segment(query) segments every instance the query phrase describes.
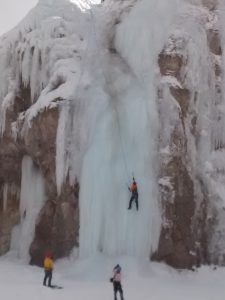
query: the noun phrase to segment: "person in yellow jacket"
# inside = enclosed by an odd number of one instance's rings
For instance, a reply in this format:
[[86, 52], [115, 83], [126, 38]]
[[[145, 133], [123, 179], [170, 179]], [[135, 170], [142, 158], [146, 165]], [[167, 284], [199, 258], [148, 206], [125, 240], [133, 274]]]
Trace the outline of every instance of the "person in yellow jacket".
[[54, 264], [52, 254], [49, 253], [45, 255], [44, 262], [45, 277], [44, 278], [43, 285], [46, 286], [46, 283], [48, 279], [48, 285], [49, 287], [53, 286], [51, 284], [53, 268]]

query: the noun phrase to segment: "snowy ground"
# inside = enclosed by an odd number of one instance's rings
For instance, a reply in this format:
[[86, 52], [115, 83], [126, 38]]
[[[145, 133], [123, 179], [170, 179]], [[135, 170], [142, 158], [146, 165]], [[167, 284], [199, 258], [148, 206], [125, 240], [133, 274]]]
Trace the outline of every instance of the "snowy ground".
[[[42, 286], [43, 274], [43, 269], [25, 265], [19, 261], [10, 259], [6, 257], [0, 259], [0, 290], [1, 298], [5, 300], [21, 300], [52, 299], [56, 300], [60, 299], [95, 300], [113, 300], [112, 286], [109, 280], [111, 273], [111, 269], [115, 261], [104, 258], [97, 258], [87, 261], [82, 261], [74, 262], [65, 260], [57, 263], [54, 272], [53, 283], [62, 285], [65, 288], [61, 290], [53, 290]], [[188, 300], [192, 299], [217, 300], [224, 299], [225, 295], [225, 286], [224, 282], [225, 274], [225, 269], [221, 268], [214, 270], [208, 267], [203, 267], [196, 272], [186, 271], [179, 272], [171, 269], [165, 265], [134, 260], [130, 258], [121, 258], [117, 260], [123, 266], [123, 284], [125, 300], [146, 300], [148, 299], [161, 300], [165, 299], [170, 300]]]

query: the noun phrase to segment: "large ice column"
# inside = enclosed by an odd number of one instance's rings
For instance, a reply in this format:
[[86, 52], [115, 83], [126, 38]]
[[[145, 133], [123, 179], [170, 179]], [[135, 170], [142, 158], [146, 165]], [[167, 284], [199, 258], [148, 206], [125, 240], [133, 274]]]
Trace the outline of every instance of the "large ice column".
[[[108, 102], [100, 100], [98, 105], [92, 103], [91, 98], [89, 104], [94, 106], [89, 110], [90, 114], [89, 119], [93, 119], [93, 112], [97, 117], [93, 125], [92, 134], [84, 159], [81, 179], [80, 202], [80, 257], [87, 257], [102, 252], [108, 255], [120, 255], [149, 256], [154, 239], [157, 241], [160, 222], [153, 228], [154, 216], [159, 221], [159, 212], [157, 204], [156, 183], [156, 176], [153, 169], [153, 157], [155, 157], [155, 144], [149, 115], [147, 109], [148, 98], [135, 78], [129, 72], [129, 67], [124, 71], [120, 70], [120, 66], [124, 69], [122, 62], [118, 59], [108, 73], [111, 83], [107, 83], [105, 89], [108, 94]], [[139, 211], [137, 211], [134, 202], [132, 210], [128, 210], [130, 194], [127, 188], [134, 174], [139, 185]], [[155, 237], [151, 234], [155, 231]]]
[[15, 228], [12, 236], [11, 247], [12, 250], [16, 250], [18, 257], [27, 261], [29, 260], [29, 248], [34, 237], [35, 226], [37, 219], [39, 213], [43, 205], [45, 198], [45, 192], [44, 181], [42, 176], [38, 168], [34, 164], [32, 160], [29, 156], [24, 156], [22, 163], [22, 176], [21, 185], [20, 206], [20, 210], [21, 220], [20, 225]]
[[67, 140], [69, 125], [68, 126], [69, 114], [69, 107], [67, 106], [63, 106], [60, 110], [60, 114], [58, 124], [56, 142], [56, 175], [57, 191], [59, 196], [61, 192], [62, 185], [65, 179], [65, 177], [68, 171], [67, 160], [67, 150], [66, 148], [67, 144]]
[[[110, 255], [128, 255], [149, 257], [151, 250], [156, 249], [160, 230], [160, 214], [157, 199], [157, 171], [154, 167], [156, 156], [157, 117], [155, 76], [158, 67], [157, 58], [169, 35], [170, 26], [176, 13], [179, 1], [175, 0], [171, 1], [142, 1], [135, 6], [125, 21], [121, 23], [115, 37], [116, 47], [123, 59], [114, 60], [107, 68], [103, 61], [99, 67], [103, 69], [103, 77], [105, 77], [105, 90], [109, 97], [107, 105], [103, 111], [100, 101], [90, 111], [98, 116], [98, 120], [95, 125], [92, 138], [84, 159], [81, 179], [80, 202], [80, 255], [86, 257], [101, 252]], [[134, 205], [132, 210], [127, 210], [130, 196], [127, 185], [131, 180], [134, 173], [139, 187], [139, 200], [140, 208], [138, 213]]]
[[[157, 107], [155, 102], [157, 95], [156, 78], [158, 71], [158, 56], [169, 36], [172, 25], [179, 11], [185, 7], [185, 1], [174, 0], [169, 2], [164, 0], [142, 1], [136, 5], [118, 27], [115, 37], [115, 46], [123, 60], [115, 62], [107, 69], [102, 61], [100, 68], [104, 68], [103, 73], [106, 83], [105, 91], [109, 96], [107, 109], [100, 113], [100, 104], [91, 111], [99, 116], [95, 126], [94, 135], [85, 156], [82, 170], [80, 200], [81, 217], [80, 236], [80, 256], [89, 256], [100, 251], [112, 255], [122, 255], [149, 256], [151, 250], [156, 249], [160, 230], [160, 214], [157, 199], [157, 172], [155, 168], [157, 136]], [[140, 208], [139, 212], [127, 210], [130, 195], [126, 185], [131, 180], [133, 173], [138, 181]], [[125, 63], [128, 67], [124, 69]]]

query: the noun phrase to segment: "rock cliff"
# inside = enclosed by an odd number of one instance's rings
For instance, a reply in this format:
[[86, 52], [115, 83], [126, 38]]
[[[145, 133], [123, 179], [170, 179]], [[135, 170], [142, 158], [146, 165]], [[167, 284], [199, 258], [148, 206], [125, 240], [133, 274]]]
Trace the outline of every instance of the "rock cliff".
[[[91, 12], [82, 12], [87, 7], [81, 5], [81, 12], [73, 3], [62, 1], [40, 1], [38, 5], [16, 29], [1, 38], [0, 47], [0, 58], [2, 75], [1, 98], [0, 181], [0, 254], [6, 253], [10, 248], [10, 242], [13, 228], [26, 218], [26, 210], [21, 212], [21, 200], [22, 163], [24, 156], [29, 156], [44, 179], [45, 193], [44, 203], [35, 221], [35, 232], [29, 250], [31, 263], [41, 265], [44, 251], [52, 250], [56, 258], [68, 256], [74, 247], [79, 247], [80, 210], [79, 199], [80, 186], [85, 179], [81, 172], [84, 159], [92, 149], [88, 144], [90, 133], [95, 128], [101, 133], [106, 123], [95, 127], [104, 114], [105, 109], [95, 116], [87, 117], [88, 110], [99, 107], [96, 101], [91, 107], [83, 99], [88, 99], [88, 91], [99, 96], [99, 100], [111, 97], [118, 101], [130, 93], [131, 85], [139, 85], [139, 71], [132, 62], [132, 48], [129, 55], [122, 51], [118, 37], [122, 28], [135, 14], [139, 9], [142, 1], [106, 1]], [[225, 38], [222, 28], [223, 17], [220, 13], [223, 4], [208, 0], [201, 1], [182, 1], [182, 9], [178, 10], [171, 23], [168, 35], [155, 55], [156, 70], [144, 70], [148, 63], [144, 63], [143, 72], [153, 72], [155, 93], [154, 104], [156, 108], [157, 122], [154, 135], [154, 169], [155, 179], [148, 185], [155, 185], [149, 198], [156, 197], [160, 214], [160, 227], [151, 229], [159, 232], [157, 246], [149, 249], [149, 257], [155, 260], [163, 261], [177, 268], [189, 268], [205, 263], [224, 264], [224, 247], [225, 235], [224, 212], [225, 190], [223, 186], [225, 161], [223, 157], [225, 142], [223, 130], [224, 120], [224, 58], [223, 49]], [[97, 66], [94, 57], [98, 56], [99, 46], [106, 55], [100, 62], [104, 67]], [[106, 151], [111, 159], [119, 150], [112, 146]], [[123, 136], [119, 136], [117, 142], [122, 144], [122, 151], [120, 156], [124, 156]], [[118, 88], [116, 77], [126, 79]], [[142, 47], [142, 41], [138, 41], [134, 48]], [[99, 248], [103, 248], [104, 242], [99, 238]], [[82, 196], [88, 187], [82, 187]], [[144, 60], [148, 61], [148, 56], [145, 51]], [[124, 164], [124, 157], [119, 164]], [[82, 30], [85, 26], [90, 29]]]

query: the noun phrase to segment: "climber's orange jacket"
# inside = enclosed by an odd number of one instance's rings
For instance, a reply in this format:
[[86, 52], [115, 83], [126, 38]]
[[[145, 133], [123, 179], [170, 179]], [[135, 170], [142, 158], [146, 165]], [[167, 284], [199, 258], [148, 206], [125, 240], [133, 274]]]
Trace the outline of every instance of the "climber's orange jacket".
[[137, 186], [136, 182], [133, 182], [130, 188], [130, 190], [132, 193], [137, 192]]
[[49, 257], [45, 257], [44, 262], [44, 269], [47, 270], [52, 270], [54, 265], [53, 259]]

